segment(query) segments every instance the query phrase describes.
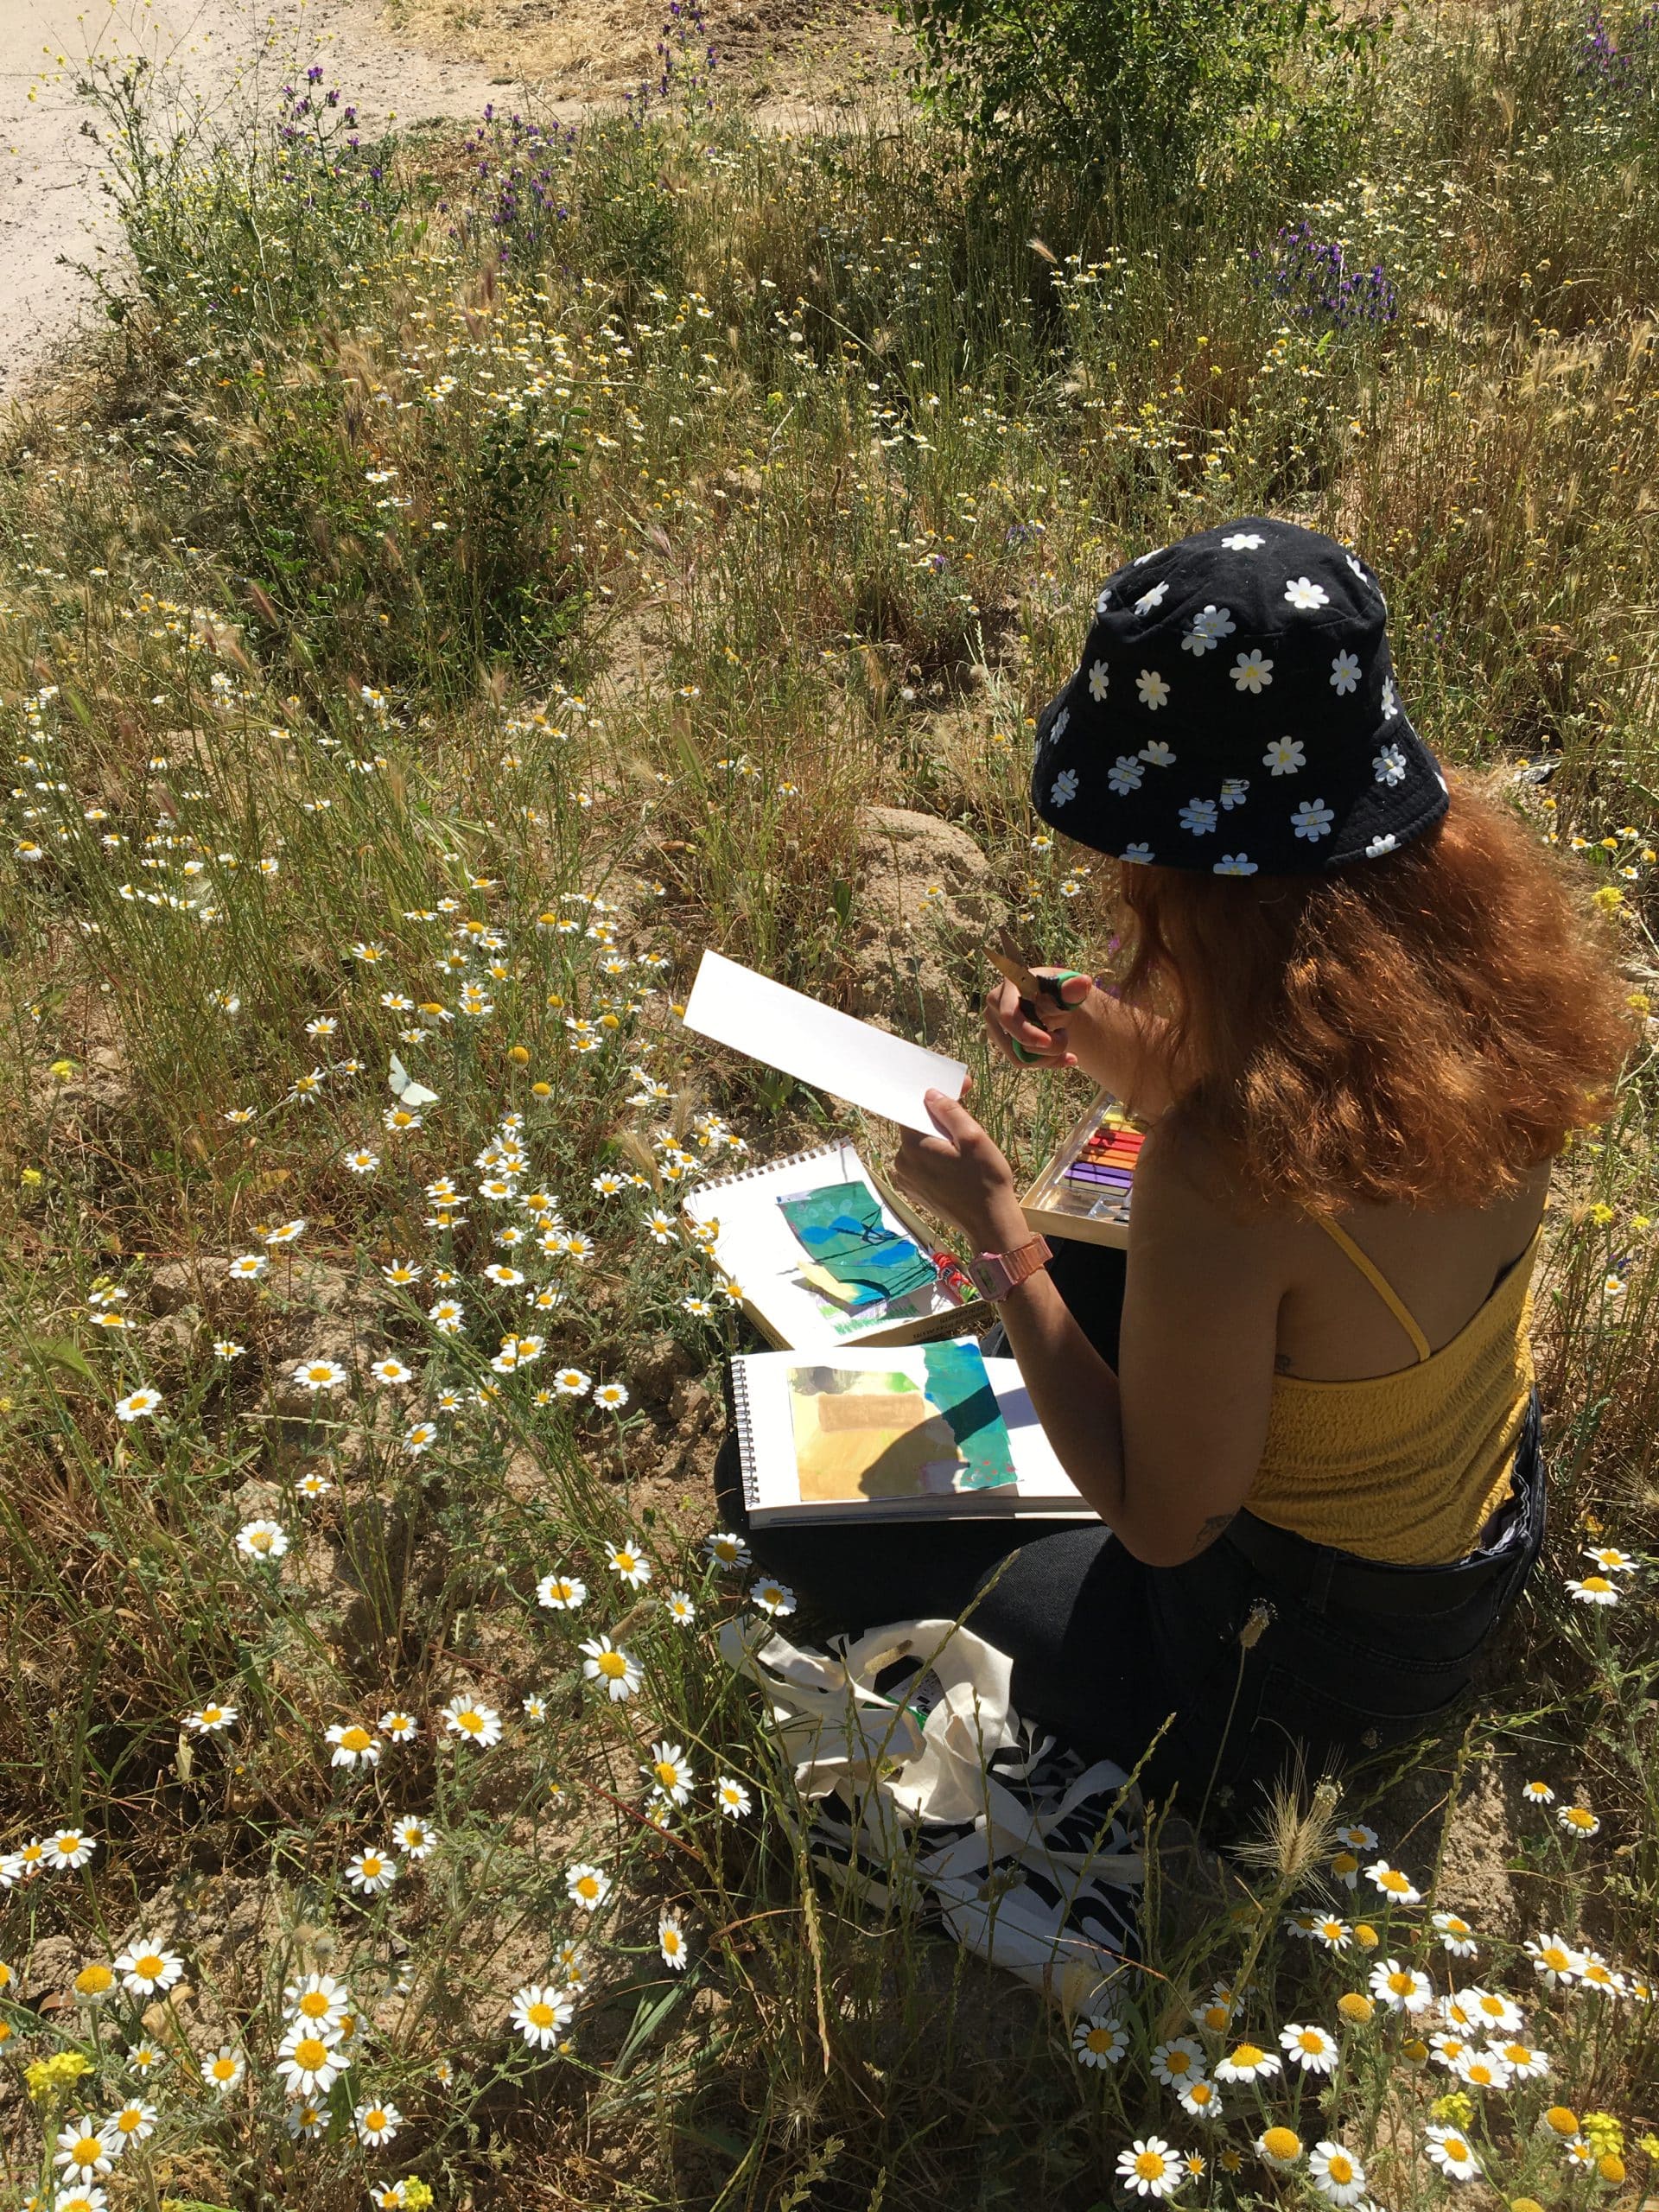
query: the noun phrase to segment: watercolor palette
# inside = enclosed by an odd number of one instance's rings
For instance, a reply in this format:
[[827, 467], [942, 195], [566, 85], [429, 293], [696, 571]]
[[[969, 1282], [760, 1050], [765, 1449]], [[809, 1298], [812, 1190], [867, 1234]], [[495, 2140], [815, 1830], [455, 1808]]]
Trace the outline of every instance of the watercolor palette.
[[1103, 1090], [1077, 1121], [1020, 1201], [1027, 1220], [1034, 1231], [1121, 1247], [1127, 1246], [1134, 1177], [1145, 1134], [1109, 1094]]

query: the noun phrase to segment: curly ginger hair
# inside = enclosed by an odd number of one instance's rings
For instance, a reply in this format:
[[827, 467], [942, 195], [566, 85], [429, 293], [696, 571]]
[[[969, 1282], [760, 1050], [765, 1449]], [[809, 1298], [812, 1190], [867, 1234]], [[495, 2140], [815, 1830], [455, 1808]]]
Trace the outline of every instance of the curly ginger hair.
[[1443, 1210], [1492, 1204], [1562, 1148], [1572, 1129], [1605, 1119], [1634, 1027], [1605, 932], [1575, 869], [1547, 849], [1482, 779], [1458, 776], [1442, 823], [1396, 854], [1321, 876], [1225, 878], [1155, 865], [1120, 867], [1116, 891], [1129, 923], [1121, 997], [1167, 1020], [1165, 1059], [1175, 1085], [1174, 1118], [1219, 1151], [1239, 1196], [1262, 1205], [1332, 1211], [1363, 1201]]

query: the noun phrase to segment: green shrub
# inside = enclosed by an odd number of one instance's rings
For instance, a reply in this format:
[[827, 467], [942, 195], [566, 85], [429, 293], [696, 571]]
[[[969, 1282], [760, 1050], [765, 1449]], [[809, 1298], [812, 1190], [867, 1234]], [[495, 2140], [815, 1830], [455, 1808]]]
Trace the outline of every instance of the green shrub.
[[1159, 198], [1180, 191], [1250, 112], [1279, 106], [1287, 63], [1338, 52], [1357, 60], [1374, 40], [1376, 26], [1361, 19], [1344, 19], [1323, 0], [1063, 0], [1038, 9], [1027, 0], [899, 0], [899, 17], [919, 41], [917, 82], [927, 104], [1000, 162], [1071, 171], [1094, 189], [1114, 193], [1126, 183], [1149, 187]]

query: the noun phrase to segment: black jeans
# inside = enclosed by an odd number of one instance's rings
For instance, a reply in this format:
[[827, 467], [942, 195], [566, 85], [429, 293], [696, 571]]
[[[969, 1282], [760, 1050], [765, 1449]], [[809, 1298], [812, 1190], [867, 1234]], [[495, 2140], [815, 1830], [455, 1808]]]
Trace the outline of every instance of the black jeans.
[[[1357, 1605], [1344, 1590], [1362, 1563], [1330, 1548], [1270, 1531], [1271, 1566], [1247, 1556], [1250, 1516], [1188, 1564], [1166, 1569], [1141, 1563], [1096, 1518], [1057, 1523], [912, 1522], [751, 1530], [753, 1554], [831, 1629], [854, 1630], [895, 1618], [967, 1616], [967, 1625], [1014, 1658], [1014, 1704], [1085, 1754], [1141, 1767], [1147, 1792], [1194, 1816], [1207, 1798], [1228, 1826], [1286, 1770], [1300, 1765], [1309, 1777], [1425, 1733], [1463, 1699], [1480, 1650], [1513, 1604], [1543, 1541], [1546, 1484], [1535, 1399], [1516, 1461], [1513, 1493], [1483, 1548], [1452, 1566], [1376, 1569]], [[1069, 1240], [1056, 1242], [1055, 1281], [1090, 1339], [1115, 1363], [1124, 1269], [1122, 1253]], [[735, 1436], [726, 1439], [714, 1475], [726, 1526], [746, 1529]]]

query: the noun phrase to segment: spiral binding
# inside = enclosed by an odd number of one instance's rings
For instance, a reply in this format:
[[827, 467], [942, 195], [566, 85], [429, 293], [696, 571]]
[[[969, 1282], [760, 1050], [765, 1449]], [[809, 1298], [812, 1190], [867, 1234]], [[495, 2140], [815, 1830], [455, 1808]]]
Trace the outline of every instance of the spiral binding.
[[806, 1148], [778, 1160], [759, 1163], [730, 1173], [707, 1180], [696, 1185], [695, 1191], [688, 1193], [688, 1198], [773, 1173], [777, 1170], [794, 1167], [834, 1157], [844, 1148], [841, 1144]]
[[734, 1427], [738, 1437], [743, 1493], [746, 1507], [752, 1512], [759, 1503], [759, 1480], [754, 1465], [752, 1418], [749, 1402], [747, 1364], [741, 1354], [730, 1362]]

